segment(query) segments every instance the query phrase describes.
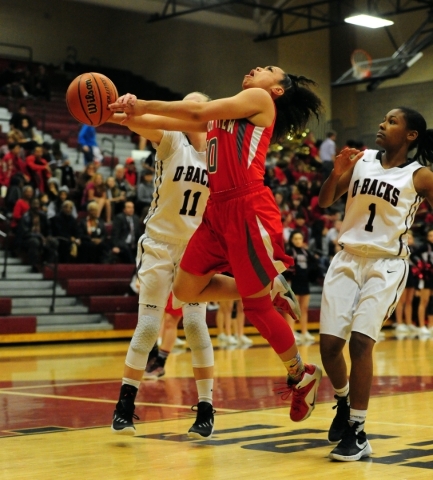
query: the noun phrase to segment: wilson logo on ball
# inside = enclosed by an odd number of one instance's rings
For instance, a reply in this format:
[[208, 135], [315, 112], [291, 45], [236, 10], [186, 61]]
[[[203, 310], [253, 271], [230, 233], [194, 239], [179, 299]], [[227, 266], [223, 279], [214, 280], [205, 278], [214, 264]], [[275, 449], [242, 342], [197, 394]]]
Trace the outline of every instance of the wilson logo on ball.
[[74, 118], [79, 122], [96, 127], [104, 123], [114, 114], [109, 110], [108, 105], [114, 102], [118, 97], [117, 89], [113, 82], [107, 77], [102, 74], [93, 72], [89, 72], [78, 76], [71, 82], [66, 93], [66, 101], [69, 111]]
[[93, 89], [92, 82], [89, 78], [85, 83], [88, 92], [85, 98], [87, 102], [87, 110], [89, 114], [93, 114], [98, 112], [98, 109], [95, 102], [95, 97]]

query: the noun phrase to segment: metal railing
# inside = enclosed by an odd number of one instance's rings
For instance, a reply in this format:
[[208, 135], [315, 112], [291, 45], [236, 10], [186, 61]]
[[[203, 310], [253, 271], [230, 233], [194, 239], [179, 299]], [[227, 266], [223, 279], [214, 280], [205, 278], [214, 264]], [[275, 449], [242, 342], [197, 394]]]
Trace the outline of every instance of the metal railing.
[[50, 309], [50, 313], [53, 313], [55, 309], [55, 305], [56, 299], [57, 294], [56, 289], [58, 281], [58, 253], [56, 249], [54, 252], [54, 261], [52, 264], [48, 263], [44, 263], [44, 265], [48, 268], [53, 270], [53, 283], [51, 301]]
[[101, 148], [101, 152], [104, 157], [107, 153], [110, 158], [110, 166], [109, 164], [110, 170], [110, 174], [112, 177], [115, 166], [114, 164], [115, 154], [115, 144], [114, 140], [108, 137], [103, 137], [101, 141], [101, 145], [103, 148], [104, 142], [109, 142], [111, 146], [111, 149], [109, 150]]
[[0, 220], [4, 222], [5, 222], [5, 231], [1, 230], [0, 229], [0, 234], [4, 239], [4, 258], [2, 276], [3, 279], [6, 278], [7, 272], [7, 264], [9, 248], [9, 241], [10, 223], [8, 219], [8, 218], [1, 214], [0, 215]]
[[[8, 262], [10, 247], [10, 223], [9, 219], [0, 213], [0, 221], [4, 222], [5, 224], [4, 230], [0, 230], [0, 236], [4, 238], [4, 255], [2, 275], [1, 274], [2, 279], [7, 279], [7, 272]], [[57, 295], [56, 289], [58, 282], [58, 252], [56, 247], [53, 251], [53, 255], [54, 261], [50, 263], [44, 261], [43, 265], [52, 270], [53, 270], [53, 282], [51, 298], [50, 312], [53, 313], [55, 308], [55, 304]]]

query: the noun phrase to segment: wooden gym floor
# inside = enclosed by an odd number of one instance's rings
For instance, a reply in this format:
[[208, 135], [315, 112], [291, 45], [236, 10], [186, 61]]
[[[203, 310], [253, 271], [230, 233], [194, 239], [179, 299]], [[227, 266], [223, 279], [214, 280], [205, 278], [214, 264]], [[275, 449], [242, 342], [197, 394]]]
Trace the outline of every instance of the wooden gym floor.
[[[137, 435], [133, 437], [115, 436], [110, 429], [111, 418], [118, 393], [128, 341], [114, 341], [24, 346], [20, 345], [2, 346], [0, 355], [0, 479], [56, 480], [60, 479], [113, 480], [158, 479], [318, 479], [340, 478], [349, 479], [433, 479], [433, 338], [425, 340], [406, 338], [397, 340], [389, 328], [386, 339], [377, 345], [375, 351], [375, 374], [366, 427], [374, 453], [371, 458], [359, 462], [343, 463], [330, 461], [327, 456], [332, 447], [327, 443], [327, 431], [334, 414], [333, 392], [327, 376], [322, 379], [316, 409], [307, 421], [297, 424], [289, 420], [289, 401], [282, 400], [274, 390], [285, 381], [284, 371], [275, 354], [259, 336], [253, 336], [254, 345], [247, 349], [215, 349], [216, 375], [214, 392], [215, 432], [210, 441], [190, 441], [185, 434], [195, 418], [189, 407], [197, 402], [190, 364], [191, 358], [189, 350], [173, 353], [169, 358], [164, 379], [143, 382], [137, 400]], [[317, 343], [309, 346], [299, 346], [304, 361], [321, 364]]]

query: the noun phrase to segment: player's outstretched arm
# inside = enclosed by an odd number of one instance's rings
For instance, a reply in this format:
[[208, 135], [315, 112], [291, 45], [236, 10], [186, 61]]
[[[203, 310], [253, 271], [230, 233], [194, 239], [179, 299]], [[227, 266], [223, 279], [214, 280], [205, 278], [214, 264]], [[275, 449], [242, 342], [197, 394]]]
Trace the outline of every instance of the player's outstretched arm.
[[135, 116], [139, 116], [147, 113], [201, 123], [205, 127], [208, 121], [229, 119], [248, 118], [255, 124], [261, 126], [268, 126], [272, 123], [274, 116], [274, 105], [271, 96], [262, 89], [256, 88], [252, 88], [241, 92], [235, 96], [206, 102], [182, 101], [165, 102], [161, 101], [151, 101], [139, 100], [133, 95], [127, 94], [118, 98], [115, 103], [110, 105], [110, 109], [116, 112], [124, 112], [128, 117]]
[[132, 131], [154, 143], [160, 144], [164, 131], [175, 131], [190, 132], [201, 131], [201, 126], [194, 122], [189, 122], [171, 118], [148, 114], [140, 116], [132, 116], [128, 117], [125, 113], [114, 113], [107, 122], [124, 125]]
[[354, 167], [357, 161], [361, 159], [364, 153], [356, 149], [344, 148], [337, 157], [334, 162], [334, 168], [330, 175], [323, 184], [319, 194], [319, 206], [322, 208], [326, 208], [333, 204], [337, 200], [348, 190]]

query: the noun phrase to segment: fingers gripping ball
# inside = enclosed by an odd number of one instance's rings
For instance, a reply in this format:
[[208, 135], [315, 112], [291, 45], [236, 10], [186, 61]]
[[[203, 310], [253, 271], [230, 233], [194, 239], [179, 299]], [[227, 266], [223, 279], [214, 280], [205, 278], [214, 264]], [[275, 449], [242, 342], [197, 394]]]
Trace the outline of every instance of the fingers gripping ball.
[[66, 93], [66, 102], [70, 113], [78, 122], [93, 126], [98, 126], [104, 123], [110, 118], [113, 113], [107, 106], [114, 102], [118, 97], [118, 93], [115, 85], [109, 78], [99, 73], [91, 72], [82, 74], [75, 78], [70, 84]]

